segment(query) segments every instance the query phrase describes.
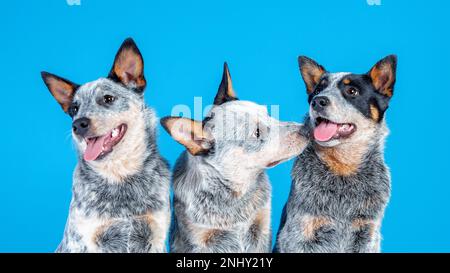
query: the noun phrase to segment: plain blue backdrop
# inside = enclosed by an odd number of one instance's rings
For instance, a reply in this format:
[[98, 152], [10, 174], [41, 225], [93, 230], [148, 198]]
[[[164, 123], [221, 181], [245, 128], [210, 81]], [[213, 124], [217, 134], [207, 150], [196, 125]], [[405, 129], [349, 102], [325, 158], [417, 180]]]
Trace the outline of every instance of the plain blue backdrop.
[[[105, 1], [81, 0], [81, 6], [69, 6], [65, 0], [41, 1], [5, 1], [0, 8], [1, 41], [0, 46], [1, 103], [0, 212], [0, 252], [51, 252], [56, 248], [62, 236], [71, 196], [71, 178], [76, 159], [70, 136], [71, 122], [48, 92], [40, 77], [40, 70], [46, 70], [79, 83], [84, 83], [107, 75], [118, 47], [125, 38], [130, 36], [135, 39], [145, 59], [145, 72], [148, 84], [145, 96], [147, 103], [156, 109], [159, 116], [170, 115], [173, 105], [182, 104], [193, 106], [194, 96], [201, 96], [205, 105], [211, 103], [220, 81], [223, 61], [228, 61], [236, 91], [240, 98], [268, 105], [280, 105], [280, 119], [300, 121], [307, 110], [305, 88], [298, 71], [297, 56], [301, 54], [314, 58], [331, 71], [367, 72], [377, 60], [391, 53], [397, 54], [399, 59], [396, 90], [387, 114], [387, 120], [391, 133], [387, 140], [385, 156], [392, 173], [392, 197], [387, 209], [382, 230], [383, 237], [382, 250], [388, 252], [450, 252], [450, 181], [448, 137], [449, 133], [450, 95], [448, 80], [450, 60], [449, 23], [450, 1], [404, 1], [382, 0], [380, 6], [369, 6], [366, 0], [338, 1], [157, 1]], [[281, 211], [289, 193], [291, 161], [269, 171], [273, 187], [273, 230], [277, 231]], [[161, 152], [172, 164], [183, 148], [159, 128], [159, 144]]]

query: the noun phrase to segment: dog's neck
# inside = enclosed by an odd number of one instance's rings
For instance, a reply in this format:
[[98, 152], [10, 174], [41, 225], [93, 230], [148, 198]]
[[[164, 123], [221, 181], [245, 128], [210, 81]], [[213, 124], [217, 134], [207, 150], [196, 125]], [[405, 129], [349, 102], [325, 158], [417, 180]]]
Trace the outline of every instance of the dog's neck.
[[[233, 167], [225, 167], [219, 163], [218, 164], [214, 164], [202, 158], [193, 156], [189, 156], [190, 161], [189, 166], [197, 169], [202, 175], [202, 177], [209, 177], [213, 176], [218, 179], [213, 180], [221, 184], [224, 188], [228, 189], [232, 196], [236, 198], [240, 198], [249, 192], [253, 185], [255, 185], [260, 176], [264, 174], [264, 170], [256, 170], [248, 169], [244, 167], [237, 165]], [[205, 179], [206, 182], [209, 179]]]
[[387, 129], [384, 123], [377, 132], [375, 137], [371, 138], [363, 138], [353, 142], [349, 142], [338, 145], [334, 147], [325, 147], [321, 146], [316, 143], [313, 144], [317, 155], [321, 161], [325, 163], [330, 170], [336, 175], [346, 177], [356, 174], [364, 161], [364, 159], [367, 154], [375, 149], [383, 154], [384, 141], [387, 134]]
[[362, 161], [363, 157], [368, 151], [368, 145], [362, 144], [347, 144], [343, 144], [336, 147], [323, 147], [315, 143], [315, 150], [318, 156], [322, 162], [324, 162], [333, 173], [339, 176], [350, 176], [356, 173]]

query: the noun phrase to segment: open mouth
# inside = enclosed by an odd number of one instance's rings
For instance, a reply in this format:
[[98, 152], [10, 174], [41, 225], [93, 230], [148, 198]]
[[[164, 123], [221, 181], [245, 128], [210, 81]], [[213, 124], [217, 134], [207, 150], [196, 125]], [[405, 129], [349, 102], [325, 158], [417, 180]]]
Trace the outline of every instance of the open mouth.
[[316, 119], [316, 126], [314, 130], [314, 136], [315, 140], [322, 142], [326, 142], [335, 139], [347, 138], [356, 131], [356, 125], [349, 123], [335, 123], [331, 121], [321, 117]]
[[118, 144], [124, 136], [127, 129], [127, 124], [122, 124], [117, 127], [113, 129], [105, 135], [93, 137], [89, 137], [85, 138], [86, 144], [87, 142], [87, 147], [84, 153], [84, 160], [89, 161], [96, 160], [103, 157], [112, 151], [114, 146]]

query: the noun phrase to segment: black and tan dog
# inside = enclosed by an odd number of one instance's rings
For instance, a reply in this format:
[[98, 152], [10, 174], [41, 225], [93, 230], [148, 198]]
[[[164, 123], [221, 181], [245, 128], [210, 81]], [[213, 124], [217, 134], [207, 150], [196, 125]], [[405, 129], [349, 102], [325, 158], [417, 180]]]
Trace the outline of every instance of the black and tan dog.
[[305, 125], [309, 125], [311, 142], [297, 160], [292, 171], [292, 183], [290, 196], [284, 210], [275, 250], [279, 252], [380, 252], [380, 227], [386, 205], [390, 196], [390, 172], [383, 159], [384, 142], [388, 132], [384, 116], [393, 93], [396, 76], [396, 56], [392, 55], [380, 60], [367, 74], [337, 73], [328, 73], [323, 67], [307, 57], [299, 57], [301, 74], [306, 85], [310, 109]]

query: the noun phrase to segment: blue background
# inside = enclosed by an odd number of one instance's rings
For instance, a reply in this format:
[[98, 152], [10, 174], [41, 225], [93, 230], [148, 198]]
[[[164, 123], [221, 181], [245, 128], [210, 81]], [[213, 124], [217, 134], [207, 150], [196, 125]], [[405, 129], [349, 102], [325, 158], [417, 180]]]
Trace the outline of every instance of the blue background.
[[[399, 57], [396, 91], [386, 117], [392, 134], [387, 139], [385, 158], [392, 171], [393, 191], [383, 224], [383, 252], [450, 252], [450, 184], [448, 136], [450, 132], [448, 124], [450, 94], [448, 87], [450, 56], [448, 33], [450, 1], [403, 1], [381, 0], [381, 6], [369, 6], [365, 0], [341, 1], [200, 1], [105, 1], [81, 0], [81, 6], [68, 6], [65, 0], [41, 1], [6, 1], [1, 4], [0, 21], [2, 38], [0, 45], [1, 104], [0, 211], [0, 251], [16, 252], [53, 251], [61, 240], [71, 196], [71, 177], [76, 161], [70, 135], [70, 118], [63, 113], [42, 82], [39, 71], [46, 70], [81, 84], [107, 75], [118, 47], [126, 37], [133, 36], [144, 56], [146, 76], [149, 84], [145, 96], [147, 103], [156, 109], [160, 116], [170, 115], [173, 104], [186, 104], [193, 107], [193, 96], [202, 96], [204, 105], [211, 103], [220, 81], [223, 60], [229, 62], [235, 88], [240, 98], [268, 105], [280, 105], [281, 119], [300, 121], [307, 109], [305, 89], [298, 71], [297, 56], [301, 54], [314, 58], [331, 71], [367, 72], [378, 59], [395, 52]], [[269, 171], [273, 186], [273, 230], [277, 231], [281, 211], [289, 193], [291, 161]], [[177, 144], [160, 128], [159, 143], [161, 152], [172, 164], [183, 148]]]

